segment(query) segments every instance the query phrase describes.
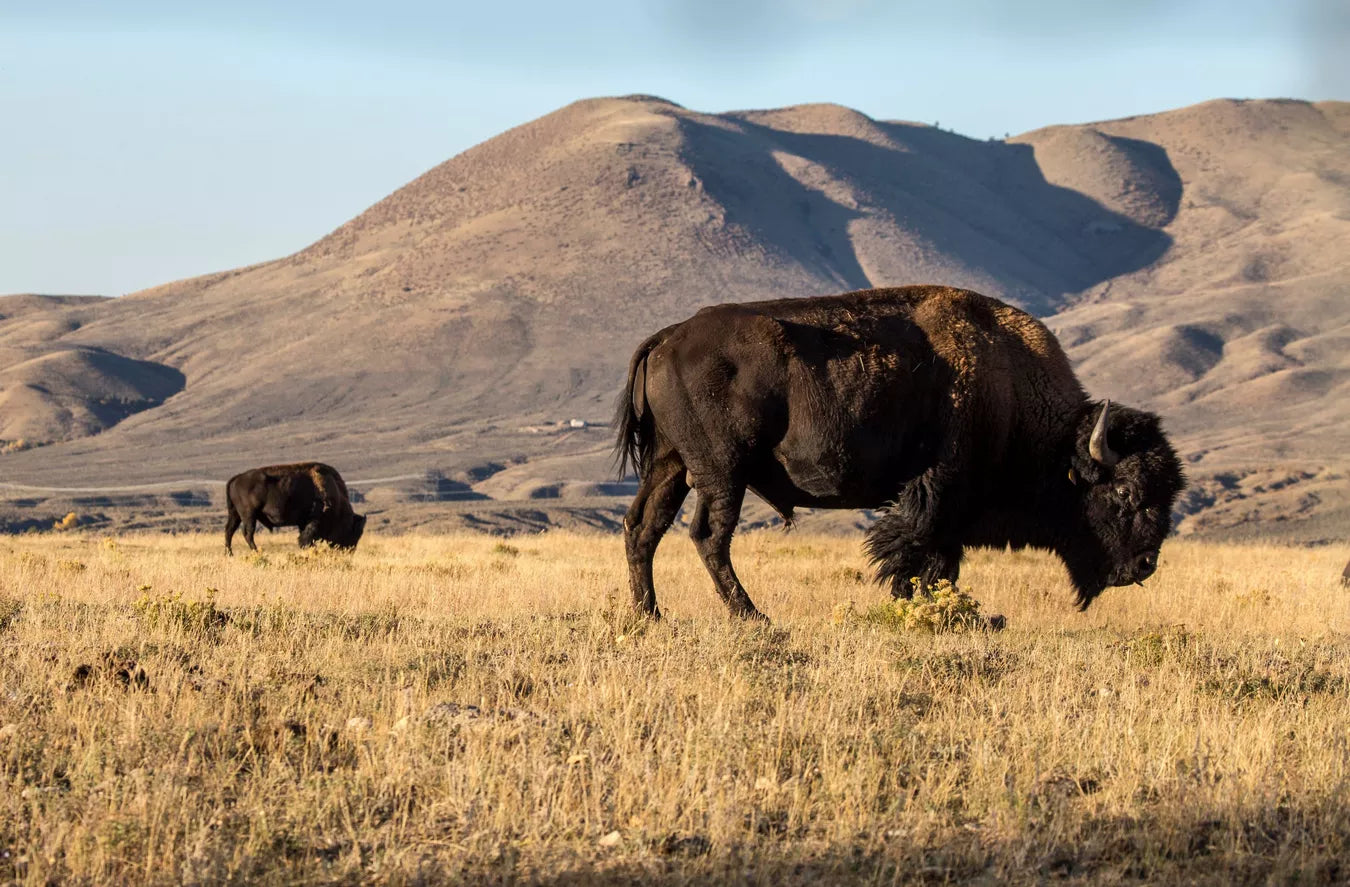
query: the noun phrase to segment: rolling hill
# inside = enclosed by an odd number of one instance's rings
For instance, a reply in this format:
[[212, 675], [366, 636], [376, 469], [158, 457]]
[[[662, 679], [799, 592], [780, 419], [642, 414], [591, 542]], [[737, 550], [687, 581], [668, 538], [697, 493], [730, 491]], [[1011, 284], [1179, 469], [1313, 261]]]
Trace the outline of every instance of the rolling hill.
[[[978, 141], [920, 124], [876, 120], [834, 104], [706, 115], [648, 95], [580, 101], [480, 144], [440, 165], [293, 256], [110, 299], [22, 295], [0, 300], [0, 481], [35, 487], [108, 487], [226, 476], [249, 465], [303, 457], [333, 461], [390, 515], [419, 498], [462, 503], [465, 514], [519, 502], [577, 508], [610, 500], [608, 416], [631, 348], [648, 333], [706, 304], [916, 282], [945, 282], [998, 296], [1039, 314], [1060, 336], [1091, 393], [1159, 410], [1187, 458], [1191, 478], [1181, 531], [1330, 538], [1350, 533], [1350, 103], [1218, 100], [1156, 115], [1039, 130], [1002, 141]], [[9, 513], [116, 506], [12, 486]]]

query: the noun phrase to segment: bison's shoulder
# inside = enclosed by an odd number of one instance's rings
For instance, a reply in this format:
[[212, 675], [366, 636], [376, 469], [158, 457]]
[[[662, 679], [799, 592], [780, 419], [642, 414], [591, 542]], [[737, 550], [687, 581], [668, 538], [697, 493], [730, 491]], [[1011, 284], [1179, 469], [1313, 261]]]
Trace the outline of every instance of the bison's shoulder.
[[1007, 323], [1039, 325], [1034, 317], [996, 299], [966, 289], [937, 285], [915, 285], [852, 291], [843, 294], [717, 305], [702, 309], [696, 316], [729, 318], [757, 315], [788, 323], [830, 329], [867, 329], [877, 324], [885, 324], [899, 318], [915, 318], [923, 315], [944, 317], [950, 322], [990, 330]]
[[853, 291], [836, 295], [781, 299], [716, 306], [702, 310], [733, 309], [743, 312], [757, 314], [788, 322], [826, 327], [836, 326], [843, 322], [871, 317], [881, 317], [902, 313], [910, 313], [919, 303], [948, 288], [928, 286], [911, 286]]
[[281, 484], [290, 489], [295, 489], [297, 484], [310, 487], [326, 502], [334, 505], [348, 498], [347, 486], [338, 471], [325, 463], [310, 461], [272, 465], [252, 469], [236, 475], [229, 480], [227, 487], [263, 485], [267, 486]]
[[329, 474], [337, 474], [336, 470], [326, 464], [314, 461], [280, 464], [262, 467], [254, 470], [260, 473], [276, 476], [291, 476], [312, 474], [316, 471]]
[[1038, 319], [1024, 310], [987, 296], [970, 291], [948, 288], [935, 288], [914, 307], [913, 318], [925, 329], [937, 348], [944, 353], [959, 354], [966, 359], [977, 358], [981, 352], [999, 355], [999, 361], [1013, 360], [1013, 367], [1035, 364], [1058, 375], [1070, 373], [1069, 362], [1053, 333]]

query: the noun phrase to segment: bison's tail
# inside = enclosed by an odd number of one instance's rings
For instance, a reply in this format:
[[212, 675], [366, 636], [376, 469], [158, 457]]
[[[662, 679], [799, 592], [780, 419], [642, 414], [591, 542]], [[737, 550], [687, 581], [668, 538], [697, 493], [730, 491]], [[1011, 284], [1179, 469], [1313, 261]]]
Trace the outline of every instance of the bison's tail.
[[645, 340], [636, 350], [630, 362], [625, 387], [618, 400], [613, 424], [617, 432], [615, 451], [615, 461], [620, 477], [625, 477], [630, 466], [641, 476], [649, 463], [655, 440], [655, 425], [646, 400], [646, 363], [649, 353], [665, 338], [666, 330], [662, 330]]

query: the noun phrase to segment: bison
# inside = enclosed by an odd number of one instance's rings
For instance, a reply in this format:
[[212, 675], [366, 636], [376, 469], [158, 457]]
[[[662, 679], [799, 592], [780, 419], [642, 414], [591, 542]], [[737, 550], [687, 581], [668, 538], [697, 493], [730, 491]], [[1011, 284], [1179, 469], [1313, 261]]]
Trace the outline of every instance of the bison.
[[345, 483], [335, 468], [319, 462], [305, 462], [252, 469], [234, 476], [227, 482], [226, 489], [228, 515], [225, 532], [226, 553], [232, 554], [232, 537], [242, 523], [244, 538], [251, 550], [257, 550], [254, 540], [255, 522], [271, 530], [280, 526], [300, 526], [299, 544], [302, 549], [319, 539], [340, 548], [355, 549], [364, 531], [366, 517], [353, 512]]
[[1184, 479], [1180, 463], [1155, 414], [1088, 400], [1055, 338], [1041, 322], [1019, 309], [971, 291], [939, 286], [910, 286], [819, 297], [712, 306], [651, 336], [634, 352], [616, 418], [618, 468], [636, 467], [641, 482], [623, 524], [634, 608], [659, 619], [652, 574], [654, 552], [691, 488], [699, 494], [689, 523], [692, 541], [732, 615], [763, 619], [735, 574], [729, 548], [747, 488], [771, 505], [790, 526], [795, 508], [883, 509], [867, 536], [867, 552], [894, 596], [910, 597], [914, 585], [956, 580], [964, 549], [971, 546], [1035, 546], [1056, 552], [1067, 566], [1081, 611], [1107, 587], [1139, 582], [1153, 574]]

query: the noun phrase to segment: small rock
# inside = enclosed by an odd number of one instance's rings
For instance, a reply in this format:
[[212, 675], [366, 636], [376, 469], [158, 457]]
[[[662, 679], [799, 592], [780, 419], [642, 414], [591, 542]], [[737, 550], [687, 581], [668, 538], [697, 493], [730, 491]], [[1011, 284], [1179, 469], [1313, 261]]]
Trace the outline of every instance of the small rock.
[[483, 714], [480, 708], [475, 705], [463, 705], [453, 702], [441, 702], [430, 707], [422, 715], [423, 722], [431, 726], [442, 726], [465, 725], [473, 723], [481, 719]]
[[370, 730], [373, 725], [371, 719], [361, 716], [354, 716], [347, 721], [346, 725], [346, 729], [351, 732], [361, 733]]
[[598, 846], [605, 848], [612, 848], [617, 846], [621, 843], [622, 837], [621, 833], [616, 830], [605, 835], [598, 840]]
[[400, 734], [407, 731], [412, 726], [412, 718], [406, 714], [393, 724], [390, 732], [396, 734]]
[[1, 727], [0, 728], [0, 740], [7, 740], [15, 736], [18, 732], [18, 726], [14, 723], [8, 723]]
[[20, 794], [22, 799], [28, 800], [46, 794], [53, 794], [59, 791], [58, 787], [48, 786], [30, 786], [23, 789]]

